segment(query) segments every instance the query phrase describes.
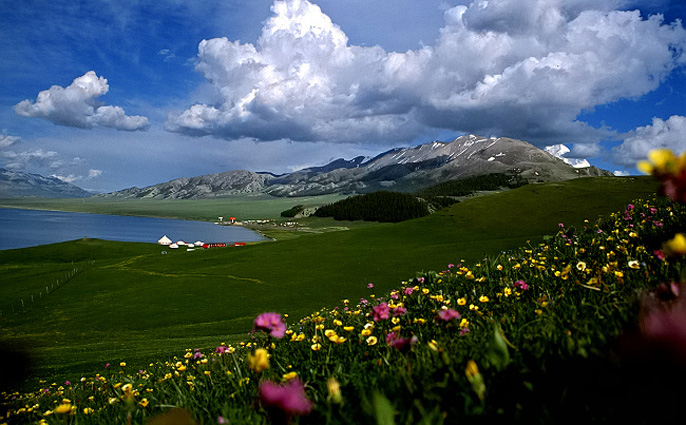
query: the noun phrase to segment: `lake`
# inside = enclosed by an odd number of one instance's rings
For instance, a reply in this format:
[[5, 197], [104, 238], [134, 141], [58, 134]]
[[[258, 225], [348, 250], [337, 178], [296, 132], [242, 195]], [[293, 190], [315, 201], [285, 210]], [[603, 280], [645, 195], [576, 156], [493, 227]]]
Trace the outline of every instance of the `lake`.
[[118, 241], [156, 243], [164, 234], [174, 242], [181, 240], [188, 242], [202, 241], [208, 243], [219, 243], [250, 242], [266, 240], [260, 234], [239, 226], [221, 226], [206, 222], [142, 217], [47, 211], [0, 208], [0, 250], [22, 248], [84, 238], [84, 237]]

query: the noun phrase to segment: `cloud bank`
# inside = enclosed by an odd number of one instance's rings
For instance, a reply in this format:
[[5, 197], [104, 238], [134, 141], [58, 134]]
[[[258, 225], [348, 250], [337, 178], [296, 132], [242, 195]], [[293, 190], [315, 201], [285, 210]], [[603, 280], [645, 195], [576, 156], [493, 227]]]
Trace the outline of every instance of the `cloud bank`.
[[675, 115], [666, 120], [658, 118], [653, 118], [652, 124], [643, 127], [639, 127], [635, 130], [626, 138], [622, 144], [614, 148], [611, 153], [615, 162], [619, 164], [628, 165], [635, 165], [637, 161], [647, 158], [648, 152], [653, 149], [660, 148], [668, 148], [678, 154], [682, 152], [686, 151], [686, 117]]
[[277, 0], [256, 44], [217, 38], [200, 42], [196, 70], [205, 77], [215, 98], [168, 116], [166, 130], [196, 136], [210, 135], [226, 139], [249, 138], [262, 141], [282, 139], [347, 143], [398, 143], [411, 141], [429, 128], [486, 135], [505, 135], [530, 141], [540, 146], [561, 143], [574, 143], [573, 154], [583, 155], [598, 149], [598, 141], [618, 136], [611, 128], [595, 128], [576, 119], [582, 111], [624, 98], [636, 98], [657, 88], [669, 73], [686, 62], [686, 32], [680, 22], [666, 25], [661, 16], [642, 17], [639, 11], [616, 10], [622, 2], [578, 0], [476, 0], [468, 6], [457, 6], [445, 11], [445, 22], [434, 45], [404, 52], [387, 52], [379, 46], [365, 47], [350, 45], [346, 34], [317, 6], [305, 0]]
[[90, 71], [82, 76], [77, 78], [68, 87], [53, 86], [49, 89], [39, 93], [35, 102], [27, 99], [15, 105], [14, 109], [18, 115], [28, 117], [41, 118], [58, 125], [88, 129], [103, 127], [127, 131], [146, 130], [149, 126], [148, 118], [141, 116], [127, 116], [121, 107], [104, 105], [99, 102], [98, 98], [108, 92], [109, 86], [105, 78], [97, 76], [94, 71]]

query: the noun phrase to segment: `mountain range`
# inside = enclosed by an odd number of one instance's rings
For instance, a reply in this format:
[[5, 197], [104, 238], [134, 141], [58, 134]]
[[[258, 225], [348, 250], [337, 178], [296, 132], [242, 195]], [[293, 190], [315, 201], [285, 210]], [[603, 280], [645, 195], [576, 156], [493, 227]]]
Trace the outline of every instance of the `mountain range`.
[[384, 189], [406, 192], [413, 192], [444, 181], [477, 175], [493, 173], [517, 174], [531, 182], [561, 181], [586, 176], [613, 176], [610, 172], [582, 163], [570, 163], [554, 155], [565, 152], [561, 144], [549, 153], [526, 142], [509, 138], [488, 138], [471, 135], [465, 135], [448, 142], [436, 141], [409, 148], [396, 148], [371, 158], [359, 156], [350, 160], [337, 159], [324, 166], [313, 167], [282, 175], [244, 170], [236, 170], [188, 178], [182, 178], [142, 188], [134, 187], [120, 191], [96, 196], [127, 198], [193, 199], [219, 197], [238, 194], [266, 193], [282, 197], [309, 196], [334, 193], [366, 193]]
[[0, 167], [0, 198], [29, 197], [73, 198], [79, 198], [90, 197], [92, 193], [54, 177], [45, 177], [40, 175], [8, 170]]

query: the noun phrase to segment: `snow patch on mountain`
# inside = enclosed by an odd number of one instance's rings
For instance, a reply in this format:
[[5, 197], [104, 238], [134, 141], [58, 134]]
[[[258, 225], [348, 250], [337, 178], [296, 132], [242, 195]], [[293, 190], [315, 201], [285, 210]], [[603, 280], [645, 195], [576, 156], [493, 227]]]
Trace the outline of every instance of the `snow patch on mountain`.
[[592, 166], [587, 159], [567, 158], [563, 155], [565, 155], [571, 151], [566, 145], [562, 144], [558, 144], [545, 147], [545, 151], [558, 158], [575, 168], [586, 168]]

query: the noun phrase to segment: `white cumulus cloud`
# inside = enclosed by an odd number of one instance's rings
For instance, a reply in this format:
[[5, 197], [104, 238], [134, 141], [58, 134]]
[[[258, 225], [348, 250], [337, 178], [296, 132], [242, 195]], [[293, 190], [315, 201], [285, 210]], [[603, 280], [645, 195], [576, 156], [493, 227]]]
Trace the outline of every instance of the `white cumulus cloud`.
[[315, 5], [305, 0], [276, 0], [256, 44], [217, 38], [200, 42], [196, 68], [207, 80], [215, 97], [208, 102], [195, 104], [182, 112], [168, 115], [166, 130], [198, 136], [209, 135], [231, 139], [246, 137], [261, 140], [327, 141], [349, 143], [407, 143], [428, 128], [487, 135], [505, 135], [530, 141], [542, 146], [560, 143], [574, 143], [572, 155], [595, 151], [599, 140], [618, 137], [613, 129], [592, 127], [576, 118], [582, 111], [624, 98], [634, 98], [656, 89], [670, 72], [686, 62], [686, 32], [680, 22], [665, 24], [661, 16], [642, 17], [638, 11], [617, 10], [627, 2], [616, 0], [477, 0], [466, 6], [457, 6], [445, 11], [445, 23], [435, 44], [406, 52], [387, 52], [380, 47], [350, 46], [346, 33]]
[[40, 118], [47, 120], [59, 125], [89, 129], [97, 127], [104, 127], [127, 131], [144, 130], [149, 127], [148, 118], [141, 116], [127, 116], [121, 107], [104, 105], [97, 99], [108, 92], [109, 88], [107, 81], [104, 77], [98, 77], [94, 71], [90, 71], [82, 76], [77, 78], [67, 87], [54, 86], [39, 93], [35, 102], [27, 99], [17, 104], [14, 108], [16, 113], [21, 116]]
[[686, 151], [686, 116], [675, 115], [665, 120], [658, 118], [653, 118], [652, 124], [637, 128], [618, 146], [612, 149], [612, 156], [615, 163], [626, 165], [635, 165], [637, 161], [646, 159], [649, 152], [654, 149], [661, 148], [665, 148], [673, 150], [677, 154]]

